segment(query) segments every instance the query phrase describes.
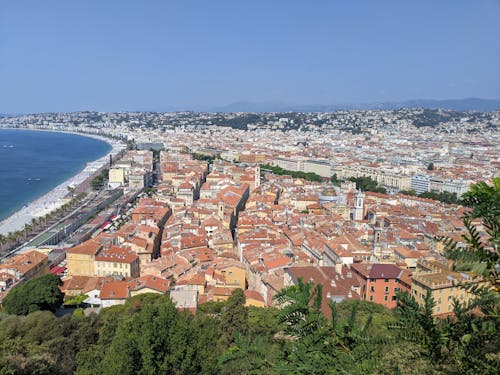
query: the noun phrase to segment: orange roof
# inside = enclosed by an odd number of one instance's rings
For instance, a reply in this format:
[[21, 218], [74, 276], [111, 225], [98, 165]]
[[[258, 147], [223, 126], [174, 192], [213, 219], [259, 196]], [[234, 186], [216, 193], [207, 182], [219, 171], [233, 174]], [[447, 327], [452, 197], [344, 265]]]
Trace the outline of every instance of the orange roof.
[[166, 279], [159, 277], [151, 275], [145, 275], [141, 277], [130, 282], [131, 289], [135, 291], [145, 288], [149, 288], [165, 293], [167, 292], [170, 286], [170, 281]]
[[42, 263], [48, 261], [48, 256], [40, 252], [32, 250], [6, 259], [0, 265], [0, 269], [14, 269], [18, 272], [23, 275], [32, 269], [38, 267]]
[[86, 241], [79, 245], [67, 250], [66, 252], [72, 254], [78, 254], [95, 255], [102, 246], [95, 240], [94, 239]]
[[107, 299], [124, 299], [128, 298], [130, 294], [129, 291], [130, 287], [129, 286], [129, 282], [125, 281], [112, 281], [104, 284], [100, 293], [100, 300]]
[[244, 294], [245, 294], [246, 299], [252, 299], [260, 302], [265, 303], [265, 301], [261, 294], [259, 292], [252, 290], [245, 290]]
[[103, 261], [121, 263], [125, 263], [129, 264], [137, 260], [138, 256], [133, 252], [116, 246], [112, 246], [107, 249], [103, 249], [95, 258], [96, 261]]

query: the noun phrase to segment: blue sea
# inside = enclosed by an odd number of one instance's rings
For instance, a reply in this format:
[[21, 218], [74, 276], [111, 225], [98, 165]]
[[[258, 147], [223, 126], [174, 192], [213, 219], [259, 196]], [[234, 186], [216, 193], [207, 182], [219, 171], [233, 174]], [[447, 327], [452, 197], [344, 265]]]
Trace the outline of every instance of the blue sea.
[[79, 173], [85, 166], [87, 162], [94, 161], [110, 152], [111, 147], [108, 143], [95, 139], [73, 134], [39, 131], [8, 129], [0, 129], [0, 221], [34, 200], [48, 192], [64, 181]]

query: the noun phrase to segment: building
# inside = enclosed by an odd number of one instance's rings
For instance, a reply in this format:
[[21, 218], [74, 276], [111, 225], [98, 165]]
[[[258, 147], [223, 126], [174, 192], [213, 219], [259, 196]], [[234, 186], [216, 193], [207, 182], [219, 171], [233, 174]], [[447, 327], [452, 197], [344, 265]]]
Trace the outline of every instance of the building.
[[358, 191], [355, 196], [354, 210], [353, 213], [353, 220], [358, 221], [363, 219], [364, 217], [364, 193], [360, 191]]
[[129, 189], [132, 190], [140, 190], [148, 186], [149, 184], [149, 175], [146, 173], [142, 171], [135, 171], [130, 173], [128, 177]]
[[120, 304], [123, 304], [127, 301], [125, 300], [130, 297], [130, 287], [127, 281], [112, 281], [104, 284], [100, 293], [99, 298], [101, 301], [101, 306], [104, 308]]
[[364, 300], [381, 304], [390, 309], [396, 307], [396, 293], [400, 291], [409, 291], [411, 286], [410, 272], [402, 269], [393, 264], [388, 264], [356, 263], [351, 265], [351, 269], [356, 275], [360, 277], [362, 284], [360, 293]]
[[332, 174], [335, 173], [338, 178], [345, 179], [352, 177], [369, 177], [376, 181], [380, 185], [399, 190], [409, 190], [411, 183], [411, 178], [407, 173], [407, 171], [401, 168], [387, 168], [375, 167], [360, 165], [337, 165], [332, 168]]
[[445, 315], [453, 312], [453, 305], [455, 299], [462, 303], [467, 302], [473, 298], [473, 295], [462, 288], [458, 284], [462, 283], [467, 284], [480, 282], [480, 279], [476, 278], [471, 274], [455, 272], [450, 269], [447, 265], [437, 261], [432, 261], [420, 260], [417, 264], [417, 268], [412, 277], [411, 290], [411, 294], [419, 304], [423, 305], [425, 300], [426, 295], [429, 291], [436, 304], [433, 309], [433, 315]]
[[330, 178], [332, 175], [332, 166], [330, 161], [324, 160], [305, 160], [302, 165], [303, 169], [301, 170], [306, 173], [315, 173], [325, 178]]
[[254, 290], [246, 290], [244, 291], [245, 299], [245, 306], [263, 307], [267, 306], [266, 305], [265, 301], [262, 295], [258, 292]]
[[102, 247], [103, 246], [94, 240], [89, 240], [66, 251], [66, 256], [68, 276], [95, 276], [95, 256]]
[[430, 188], [430, 177], [426, 175], [413, 175], [411, 179], [411, 190], [415, 190], [416, 194], [421, 194], [425, 192], [429, 192]]
[[305, 266], [307, 267], [291, 267], [285, 269], [284, 278], [284, 286], [297, 285], [299, 278], [305, 283], [312, 281], [313, 283], [322, 285], [322, 303], [321, 310], [327, 317], [331, 316], [331, 312], [329, 306], [329, 302], [340, 302], [346, 300], [361, 300], [359, 293], [360, 289], [360, 282], [358, 277], [347, 267], [342, 267], [338, 273], [334, 267]]
[[108, 182], [108, 186], [113, 189], [124, 185], [125, 183], [125, 170], [122, 168], [118, 168], [117, 167], [109, 169], [108, 177], [109, 181]]
[[139, 277], [140, 269], [140, 263], [139, 256], [133, 251], [128, 248], [124, 248], [108, 244], [102, 244], [97, 241], [92, 239], [66, 251], [66, 256], [68, 276], [119, 276], [128, 278], [130, 277], [134, 278]]
[[[15, 280], [28, 280], [49, 273], [49, 269], [48, 256], [38, 251], [33, 250], [25, 253], [19, 254], [10, 258], [5, 259], [1, 265], [0, 263], [0, 273], [4, 274], [3, 279], [3, 286], [10, 284]], [[5, 274], [10, 274], [14, 280], [9, 281], [9, 277]]]
[[139, 256], [132, 251], [115, 246], [111, 246], [108, 248], [102, 249], [95, 257], [95, 272], [97, 276], [121, 276], [127, 278], [136, 278], [140, 276], [140, 263]]
[[130, 293], [131, 297], [140, 294], [147, 293], [166, 294], [170, 287], [170, 281], [166, 279], [159, 277], [151, 275], [146, 275], [129, 282], [130, 289]]
[[184, 310], [188, 310], [192, 312], [196, 311], [198, 304], [198, 292], [195, 290], [173, 290], [169, 292], [172, 302], [176, 305], [177, 309]]

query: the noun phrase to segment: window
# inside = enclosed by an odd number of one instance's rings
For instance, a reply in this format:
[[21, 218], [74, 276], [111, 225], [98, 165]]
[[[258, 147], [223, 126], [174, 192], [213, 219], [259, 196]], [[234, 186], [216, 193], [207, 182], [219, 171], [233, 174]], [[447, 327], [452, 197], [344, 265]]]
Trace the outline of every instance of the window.
[[400, 291], [400, 288], [399, 287], [395, 287], [394, 290], [396, 292]]
[[376, 279], [375, 278], [371, 278], [370, 281], [372, 282], [376, 282]]
[[370, 288], [370, 292], [374, 292], [375, 291], [374, 286], [371, 286]]
[[436, 309], [436, 313], [437, 311], [439, 314], [440, 310], [440, 307], [437, 307]]
[[373, 296], [370, 296], [369, 300], [372, 301], [373, 301]]
[[387, 286], [386, 285], [385, 290], [386, 293], [389, 292], [389, 287]]
[[386, 294], [384, 297], [384, 301], [388, 301], [388, 297]]
[[391, 300], [392, 298], [392, 301], [394, 301], [398, 298], [396, 296], [392, 296]]
[[384, 282], [389, 282], [389, 279], [385, 279]]

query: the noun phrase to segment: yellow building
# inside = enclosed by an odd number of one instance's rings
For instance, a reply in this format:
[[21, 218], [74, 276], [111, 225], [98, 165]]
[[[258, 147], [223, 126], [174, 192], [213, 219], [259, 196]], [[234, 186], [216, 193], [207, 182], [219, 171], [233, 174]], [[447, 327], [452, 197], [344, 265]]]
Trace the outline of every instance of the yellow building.
[[136, 278], [140, 276], [140, 263], [139, 256], [132, 251], [129, 251], [112, 245], [111, 247], [101, 251], [99, 253], [95, 258], [95, 271], [97, 276], [121, 276], [127, 278], [131, 277]]
[[130, 296], [132, 297], [141, 294], [148, 293], [165, 294], [169, 291], [170, 283], [167, 279], [160, 278], [152, 275], [146, 275], [142, 277], [134, 280], [129, 283], [130, 287]]
[[108, 174], [109, 180], [109, 185], [112, 186], [121, 186], [125, 184], [125, 170], [122, 168], [111, 168], [109, 171], [109, 176]]
[[248, 306], [261, 307], [265, 307], [266, 305], [265, 301], [261, 294], [259, 292], [252, 290], [245, 290], [244, 295], [245, 293], [245, 306], [250, 307]]
[[68, 276], [111, 276], [118, 275], [124, 277], [139, 277], [140, 270], [139, 257], [132, 251], [114, 246], [105, 246], [94, 240], [90, 240], [66, 251], [66, 256]]
[[102, 246], [97, 242], [93, 240], [90, 240], [70, 249], [66, 251], [66, 256], [68, 276], [93, 276], [96, 274], [94, 265], [95, 261], [95, 256]]
[[246, 277], [245, 279], [246, 272], [245, 267], [242, 263], [234, 260], [232, 264], [218, 264], [214, 270], [214, 278], [217, 279], [217, 275], [222, 276], [226, 285], [236, 286], [244, 290], [246, 287]]
[[473, 296], [457, 284], [477, 283], [481, 281], [477, 277], [475, 278], [472, 274], [455, 272], [439, 261], [426, 261], [422, 260], [417, 263], [417, 268], [412, 277], [411, 294], [419, 304], [423, 305], [427, 292], [430, 291], [435, 302], [435, 306], [433, 310], [434, 315], [448, 314], [453, 312], [453, 302], [456, 298], [461, 302], [468, 302]]

